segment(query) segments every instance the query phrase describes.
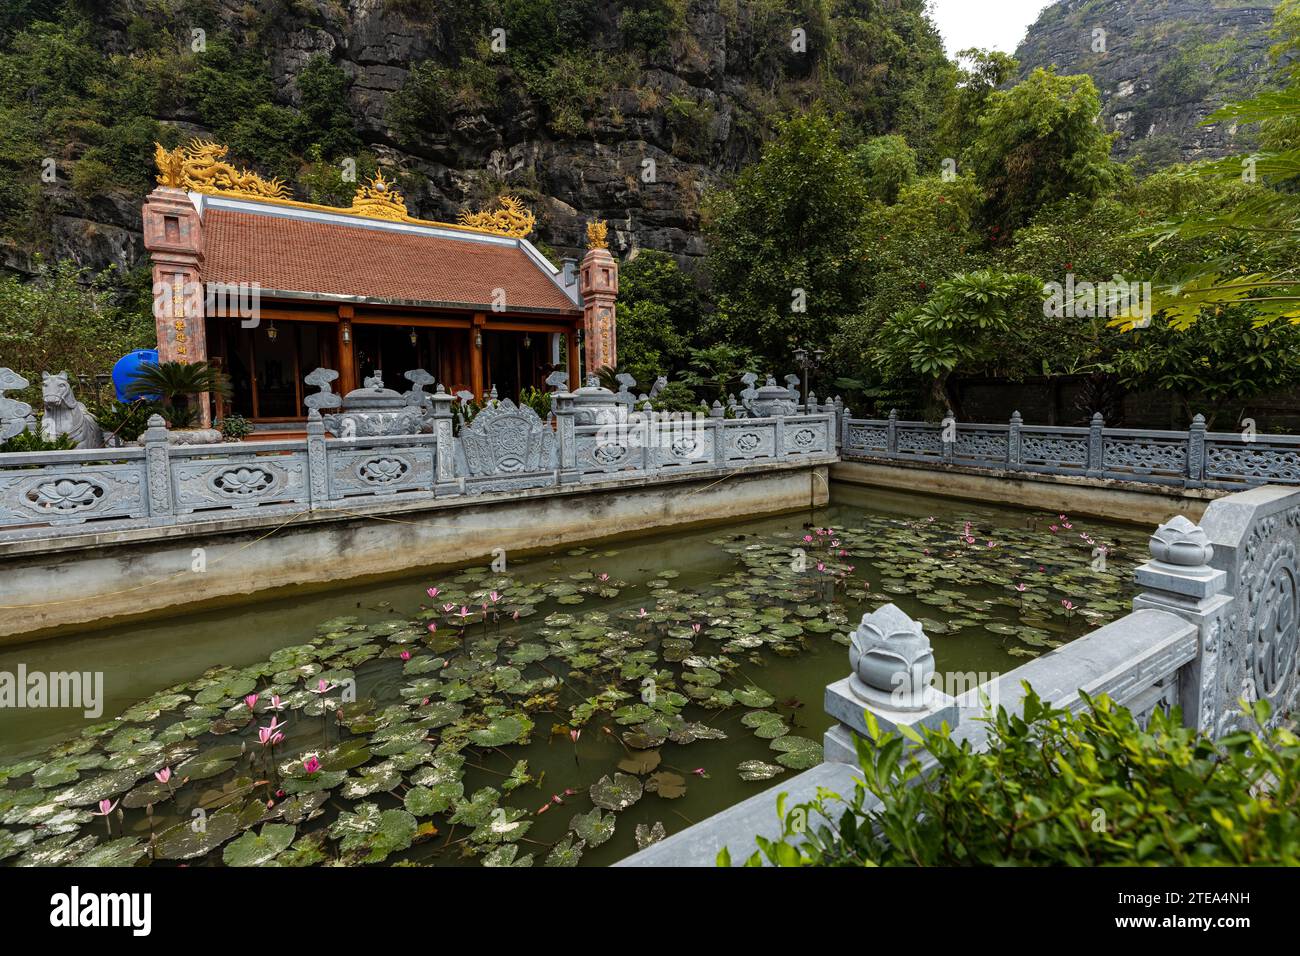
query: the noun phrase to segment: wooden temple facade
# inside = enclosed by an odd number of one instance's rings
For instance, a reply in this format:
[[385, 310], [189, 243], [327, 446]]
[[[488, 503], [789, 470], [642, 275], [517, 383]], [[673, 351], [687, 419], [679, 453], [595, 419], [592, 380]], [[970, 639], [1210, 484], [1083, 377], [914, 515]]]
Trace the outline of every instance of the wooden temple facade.
[[390, 388], [405, 390], [404, 372], [422, 367], [451, 392], [469, 391], [480, 399], [494, 385], [501, 397], [514, 397], [526, 387], [542, 387], [552, 371], [566, 371], [572, 388], [581, 384], [580, 374], [616, 364], [615, 313], [619, 266], [604, 244], [604, 223], [589, 226], [589, 249], [581, 264], [569, 259], [557, 268], [526, 239], [534, 225], [533, 215], [507, 196], [498, 211], [466, 214], [454, 225], [409, 217], [400, 193], [380, 176], [359, 188], [350, 208], [328, 207], [291, 200], [284, 186], [228, 165], [223, 147], [197, 142], [169, 152], [158, 147], [159, 185], [144, 201], [144, 243], [152, 258], [160, 361], [212, 361], [230, 374], [234, 391], [224, 409], [266, 425], [300, 422], [306, 417], [304, 377], [319, 366], [339, 370], [338, 390], [345, 394], [378, 373]]

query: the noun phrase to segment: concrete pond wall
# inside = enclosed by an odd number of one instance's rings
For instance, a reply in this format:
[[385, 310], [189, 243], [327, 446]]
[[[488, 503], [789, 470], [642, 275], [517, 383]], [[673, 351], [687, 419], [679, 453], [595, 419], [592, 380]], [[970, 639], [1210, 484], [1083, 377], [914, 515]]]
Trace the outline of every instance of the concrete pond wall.
[[106, 626], [130, 619], [266, 598], [289, 589], [297, 593], [405, 573], [424, 567], [453, 566], [490, 558], [495, 548], [521, 555], [566, 545], [819, 507], [829, 500], [827, 460], [771, 462], [759, 471], [719, 469], [449, 498], [389, 499], [289, 516], [225, 513], [220, 518], [177, 526], [126, 529], [0, 542], [0, 644], [47, 637], [74, 627]]

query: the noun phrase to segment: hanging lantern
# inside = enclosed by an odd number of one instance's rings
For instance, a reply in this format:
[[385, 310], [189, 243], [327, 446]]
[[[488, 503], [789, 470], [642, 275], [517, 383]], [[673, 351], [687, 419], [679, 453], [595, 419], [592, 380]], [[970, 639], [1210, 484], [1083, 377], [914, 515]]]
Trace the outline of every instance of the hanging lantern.
[[530, 334], [526, 332], [523, 341], [523, 345], [524, 349], [529, 350], [531, 349], [531, 339]]
[[409, 341], [412, 346], [416, 346], [418, 342], [418, 336], [415, 328], [411, 327], [409, 334]]
[[277, 338], [278, 333], [273, 320], [267, 330], [267, 334], [268, 340], [273, 341]]

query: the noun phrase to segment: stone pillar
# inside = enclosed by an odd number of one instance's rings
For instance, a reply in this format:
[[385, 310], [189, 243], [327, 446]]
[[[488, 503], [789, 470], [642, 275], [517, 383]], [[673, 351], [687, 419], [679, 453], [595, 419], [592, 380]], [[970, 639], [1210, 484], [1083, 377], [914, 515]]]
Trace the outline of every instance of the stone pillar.
[[1187, 461], [1187, 474], [1184, 487], [1193, 488], [1203, 487], [1205, 471], [1205, 452], [1207, 427], [1204, 415], [1196, 414], [1188, 430]]
[[1233, 599], [1223, 592], [1226, 586], [1227, 574], [1210, 566], [1214, 551], [1206, 531], [1180, 514], [1159, 527], [1149, 540], [1149, 549], [1152, 559], [1134, 570], [1136, 582], [1146, 590], [1133, 601], [1134, 610], [1153, 608], [1170, 612], [1196, 625], [1199, 630], [1199, 650], [1197, 658], [1179, 670], [1178, 687], [1174, 690], [1186, 724], [1207, 733], [1216, 733], [1220, 647], [1226, 609]]
[[1021, 414], [1018, 410], [1013, 412], [1009, 423], [1007, 445], [1007, 467], [1013, 470], [1017, 469], [1021, 463], [1022, 434], [1023, 420]]
[[[319, 407], [309, 406], [306, 443], [307, 447], [307, 465], [309, 478], [310, 510], [323, 509], [329, 500], [328, 455], [323, 417]], [[333, 370], [316, 370], [330, 372]]]
[[558, 439], [559, 483], [566, 484], [577, 483], [580, 479], [576, 457], [576, 420], [575, 395], [567, 391], [552, 392], [552, 410], [556, 420], [557, 435]]
[[[146, 197], [142, 212], [144, 245], [152, 259], [153, 297], [159, 362], [190, 362], [207, 361], [204, 313], [205, 296], [200, 274], [203, 257], [203, 230], [199, 213], [184, 190], [168, 187], [158, 187]], [[212, 423], [207, 393], [199, 396], [201, 425], [207, 427]]]
[[163, 523], [173, 515], [173, 498], [169, 451], [168, 433], [165, 422], [160, 415], [154, 414], [148, 419], [147, 428], [140, 440], [145, 450], [145, 474], [151, 524]]
[[852, 674], [826, 687], [825, 709], [839, 724], [826, 733], [824, 747], [827, 762], [857, 763], [851, 733], [867, 737], [865, 711], [870, 711], [882, 731], [893, 732], [901, 726], [938, 728], [944, 724], [955, 729], [961, 717], [956, 699], [930, 685], [935, 671], [931, 644], [920, 625], [891, 603], [863, 616], [860, 625], [850, 637], [849, 661]]
[[435, 440], [435, 466], [436, 470], [435, 489], [435, 496], [459, 494], [463, 489], [462, 484], [455, 479], [455, 441], [453, 430], [452, 396], [446, 392], [443, 384], [438, 384], [436, 393], [429, 397], [431, 407]]
[[887, 436], [886, 455], [892, 457], [896, 455], [898, 450], [897, 427], [898, 415], [896, 409], [891, 409], [888, 418], [886, 428]]
[[580, 274], [580, 289], [583, 303], [586, 370], [589, 376], [596, 374], [603, 366], [617, 367], [616, 332], [616, 298], [618, 290], [618, 262], [607, 248], [594, 246], [583, 257]]
[[1090, 423], [1087, 450], [1087, 462], [1086, 475], [1093, 477], [1100, 477], [1104, 471], [1104, 419], [1099, 411], [1092, 416]]

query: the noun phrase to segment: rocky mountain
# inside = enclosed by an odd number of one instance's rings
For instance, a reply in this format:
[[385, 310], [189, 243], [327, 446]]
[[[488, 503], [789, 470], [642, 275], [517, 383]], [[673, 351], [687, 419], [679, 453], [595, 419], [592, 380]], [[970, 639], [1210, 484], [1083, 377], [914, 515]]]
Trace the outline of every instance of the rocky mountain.
[[152, 183], [152, 145], [202, 136], [231, 146], [230, 161], [285, 178], [298, 198], [346, 204], [353, 186], [340, 177], [349, 164], [363, 176], [378, 167], [397, 179], [413, 215], [447, 221], [508, 191], [521, 196], [539, 216], [536, 239], [562, 254], [581, 248], [587, 220], [608, 218], [612, 247], [624, 255], [643, 247], [668, 251], [689, 265], [704, 253], [701, 222], [705, 193], [756, 155], [780, 115], [818, 98], [845, 112], [861, 135], [900, 131], [923, 147], [951, 72], [922, 0], [844, 0], [792, 5], [760, 0], [217, 0], [25, 0], [0, 17], [0, 239], [10, 267], [26, 269], [35, 251], [88, 265], [131, 267], [141, 261], [139, 202]]
[[1103, 97], [1103, 118], [1109, 130], [1120, 133], [1113, 150], [1117, 158], [1134, 160], [1139, 169], [1229, 155], [1250, 148], [1249, 133], [1230, 124], [1199, 125], [1223, 103], [1250, 95], [1274, 71], [1268, 53], [1275, 3], [1268, 0], [1061, 0], [1044, 9], [1015, 54], [1025, 74], [1037, 67], [1055, 67], [1059, 74], [1090, 73]]

